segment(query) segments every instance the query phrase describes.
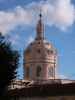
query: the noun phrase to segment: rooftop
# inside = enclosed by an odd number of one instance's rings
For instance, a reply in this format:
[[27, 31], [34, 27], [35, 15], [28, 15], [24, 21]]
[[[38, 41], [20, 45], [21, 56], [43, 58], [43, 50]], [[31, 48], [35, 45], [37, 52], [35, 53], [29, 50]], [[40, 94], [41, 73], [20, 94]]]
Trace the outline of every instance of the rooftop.
[[[12, 89], [9, 90], [8, 94], [11, 96], [22, 96], [27, 97], [42, 96], [54, 96], [69, 95], [75, 95], [75, 80], [66, 80], [54, 79], [56, 80], [46, 81], [37, 81], [33, 82], [32, 80], [32, 82], [28, 81], [30, 82], [22, 80], [21, 82], [23, 82], [20, 84], [19, 85], [20, 81], [18, 82], [18, 80], [16, 81], [18, 83], [17, 86], [15, 82], [14, 86], [15, 84], [16, 86], [16, 88]], [[19, 86], [21, 87], [18, 87]]]

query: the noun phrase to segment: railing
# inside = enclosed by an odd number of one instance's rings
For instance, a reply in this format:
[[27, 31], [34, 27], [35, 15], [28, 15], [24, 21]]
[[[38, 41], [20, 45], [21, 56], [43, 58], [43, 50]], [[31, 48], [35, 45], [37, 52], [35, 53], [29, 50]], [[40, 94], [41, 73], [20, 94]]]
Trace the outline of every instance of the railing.
[[7, 88], [10, 90], [11, 89], [19, 88], [18, 89], [22, 88], [26, 88], [31, 87], [37, 85], [50, 84], [57, 84], [55, 83], [60, 84], [62, 84], [75, 83], [75, 80], [63, 79], [51, 79], [47, 80], [33, 80], [35, 81], [27, 80], [16, 80], [12, 81], [11, 85]]

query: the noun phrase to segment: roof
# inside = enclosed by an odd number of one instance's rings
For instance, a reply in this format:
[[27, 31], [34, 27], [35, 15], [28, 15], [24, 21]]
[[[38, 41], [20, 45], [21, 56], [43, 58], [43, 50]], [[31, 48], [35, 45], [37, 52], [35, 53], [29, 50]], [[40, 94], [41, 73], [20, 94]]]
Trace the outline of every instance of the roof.
[[57, 52], [56, 48], [54, 48], [53, 44], [48, 42], [49, 41], [43, 40], [34, 40], [33, 42], [29, 44], [25, 50], [26, 53], [32, 52], [30, 51], [35, 49], [36, 51], [36, 48], [42, 48], [43, 50], [43, 48], [51, 50], [55, 52], [56, 54]]
[[61, 96], [66, 95], [64, 96], [69, 95], [75, 95], [75, 82], [71, 83], [62, 84], [61, 82], [55, 82], [51, 84], [48, 83], [44, 84], [36, 84], [32, 85], [22, 88], [17, 88], [13, 90], [9, 90], [8, 95], [11, 96], [16, 96], [20, 97], [18, 96], [23, 97], [21, 96], [27, 97], [31, 97], [40, 96], [44, 97], [45, 95], [45, 97], [50, 96]]

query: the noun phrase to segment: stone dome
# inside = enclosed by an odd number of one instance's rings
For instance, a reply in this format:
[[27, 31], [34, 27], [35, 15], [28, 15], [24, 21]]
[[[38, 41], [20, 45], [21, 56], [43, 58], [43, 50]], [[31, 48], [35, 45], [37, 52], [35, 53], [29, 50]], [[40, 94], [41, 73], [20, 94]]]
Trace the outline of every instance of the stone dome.
[[41, 15], [40, 16], [40, 20], [39, 20], [36, 28], [37, 32], [37, 34], [35, 39], [32, 43], [31, 42], [25, 50], [24, 53], [24, 79], [31, 80], [42, 80], [53, 79], [55, 78], [55, 74], [57, 62], [57, 54], [56, 50], [52, 44], [45, 40], [44, 35], [44, 26], [42, 22]]
[[[52, 44], [45, 40], [41, 41], [42, 40], [34, 40], [33, 42], [29, 44], [25, 51], [25, 55], [30, 56], [28, 57], [32, 59], [35, 58], [33, 59], [37, 58], [38, 58], [38, 59], [42, 57], [42, 59], [46, 59], [52, 55], [52, 54], [56, 54], [56, 50], [53, 46]], [[33, 56], [34, 53], [36, 56]]]

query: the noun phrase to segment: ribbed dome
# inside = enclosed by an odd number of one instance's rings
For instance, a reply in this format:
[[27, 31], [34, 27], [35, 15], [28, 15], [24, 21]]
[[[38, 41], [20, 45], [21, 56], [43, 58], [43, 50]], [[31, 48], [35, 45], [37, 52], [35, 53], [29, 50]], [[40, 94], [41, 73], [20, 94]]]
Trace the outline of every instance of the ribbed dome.
[[45, 60], [50, 59], [51, 54], [52, 55], [56, 55], [56, 50], [51, 43], [50, 43], [45, 40], [36, 40], [34, 41], [28, 45], [27, 49], [25, 51], [26, 58], [25, 56], [26, 63], [27, 62], [30, 60], [37, 60], [35, 61], [39, 60], [40, 62], [41, 59]]
[[28, 46], [25, 51], [25, 53], [27, 53], [28, 54], [32, 52], [32, 50], [36, 49], [34, 50], [39, 49], [40, 49], [41, 52], [44, 48], [44, 51], [45, 49], [44, 54], [46, 50], [48, 53], [56, 53], [56, 49], [54, 48], [52, 44], [45, 40], [41, 41], [42, 40], [36, 40], [34, 41], [28, 45]]

